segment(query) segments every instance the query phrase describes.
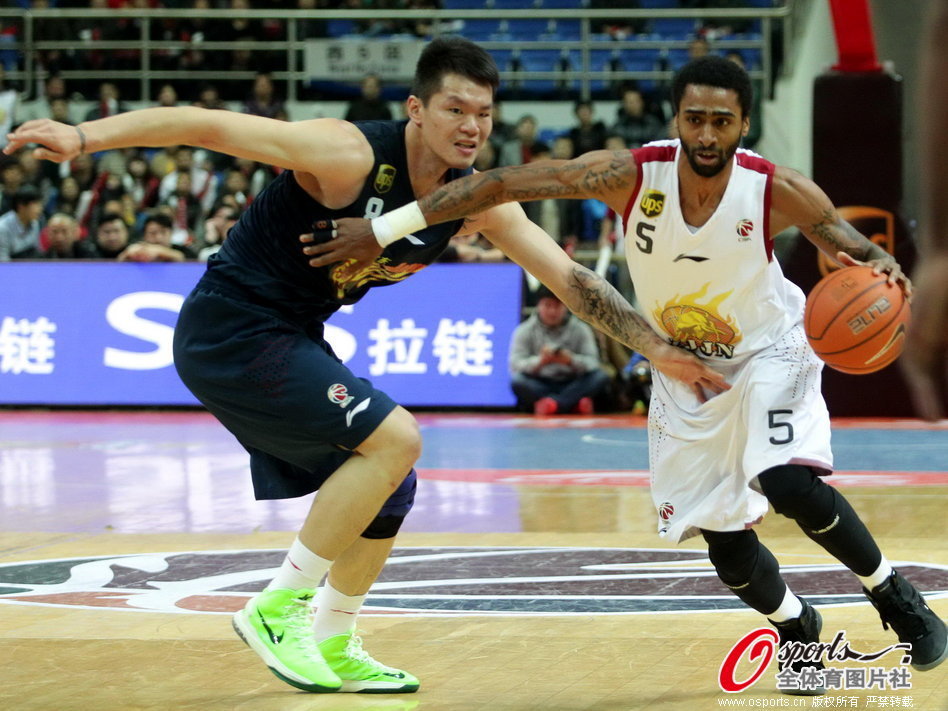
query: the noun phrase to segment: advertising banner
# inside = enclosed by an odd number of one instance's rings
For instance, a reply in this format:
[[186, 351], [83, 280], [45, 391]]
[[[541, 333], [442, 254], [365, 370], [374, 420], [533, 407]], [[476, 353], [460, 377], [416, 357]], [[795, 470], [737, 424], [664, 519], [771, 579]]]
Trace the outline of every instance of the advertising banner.
[[[0, 265], [0, 405], [198, 405], [179, 379], [172, 363], [173, 328], [183, 300], [203, 273], [204, 264], [67, 263], [17, 262]], [[507, 367], [510, 338], [520, 316], [522, 272], [514, 264], [436, 264], [394, 287], [375, 289], [357, 305], [345, 307], [328, 321], [326, 336], [339, 357], [360, 377], [366, 377], [401, 404], [412, 406], [512, 406]]]

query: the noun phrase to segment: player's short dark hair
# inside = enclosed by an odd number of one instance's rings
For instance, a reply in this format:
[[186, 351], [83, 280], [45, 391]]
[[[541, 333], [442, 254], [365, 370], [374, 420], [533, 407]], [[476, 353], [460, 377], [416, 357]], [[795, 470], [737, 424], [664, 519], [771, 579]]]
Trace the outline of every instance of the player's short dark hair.
[[715, 55], [708, 55], [688, 62], [675, 75], [672, 86], [672, 99], [676, 115], [680, 107], [680, 103], [688, 85], [699, 85], [733, 90], [737, 93], [742, 112], [742, 117], [750, 114], [753, 96], [753, 89], [749, 76], [745, 70], [734, 62]]
[[417, 64], [411, 93], [418, 98], [426, 105], [430, 99], [441, 87], [444, 74], [457, 74], [474, 82], [491, 88], [492, 93], [496, 92], [500, 80], [497, 66], [490, 54], [474, 43], [464, 38], [456, 36], [434, 38], [423, 50]]

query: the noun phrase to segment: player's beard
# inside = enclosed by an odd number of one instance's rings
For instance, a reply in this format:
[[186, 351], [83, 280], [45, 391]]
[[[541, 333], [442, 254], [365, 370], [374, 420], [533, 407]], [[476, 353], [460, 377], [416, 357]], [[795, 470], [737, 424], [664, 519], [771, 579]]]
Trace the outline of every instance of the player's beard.
[[695, 173], [702, 177], [708, 178], [713, 177], [720, 173], [729, 163], [733, 157], [740, 143], [740, 138], [739, 140], [728, 146], [715, 148], [711, 150], [718, 154], [720, 160], [712, 164], [702, 164], [697, 162], [696, 155], [699, 152], [708, 152], [710, 149], [704, 149], [698, 146], [694, 146], [682, 143], [685, 154], [692, 169]]

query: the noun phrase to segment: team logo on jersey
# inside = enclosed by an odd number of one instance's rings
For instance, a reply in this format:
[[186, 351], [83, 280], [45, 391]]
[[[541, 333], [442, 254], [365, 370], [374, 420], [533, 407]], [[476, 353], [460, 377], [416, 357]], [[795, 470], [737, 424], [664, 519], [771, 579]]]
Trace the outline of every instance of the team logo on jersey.
[[[746, 611], [747, 607], [720, 582], [708, 560], [707, 548], [696, 549], [432, 546], [394, 548], [391, 563], [382, 570], [379, 587], [372, 590], [362, 614], [390, 616], [417, 615], [442, 617], [460, 614], [485, 616], [614, 614]], [[77, 558], [31, 560], [0, 564], [0, 605], [34, 605], [146, 613], [230, 615], [244, 607], [248, 599], [265, 588], [287, 553], [284, 548], [237, 550], [201, 550], [84, 556]], [[835, 561], [827, 564], [786, 565], [780, 568], [790, 587], [814, 605], [867, 604], [858, 584], [842, 589], [840, 579], [846, 569]], [[898, 567], [925, 594], [948, 592], [948, 566], [903, 560]]]
[[327, 391], [327, 398], [333, 403], [338, 405], [342, 408], [344, 408], [355, 398], [349, 395], [346, 387], [343, 384], [337, 383], [330, 386]]
[[336, 287], [336, 298], [343, 298], [348, 294], [365, 286], [383, 283], [397, 283], [426, 267], [423, 263], [412, 264], [406, 263], [392, 265], [390, 257], [382, 257], [364, 269], [354, 273], [351, 268], [353, 260], [348, 260], [332, 267], [330, 271], [330, 279]]
[[374, 188], [377, 193], [386, 193], [392, 188], [396, 172], [396, 167], [387, 164], [380, 165], [374, 180]]
[[658, 511], [660, 517], [665, 523], [673, 516], [675, 511], [674, 507], [671, 502], [666, 501], [661, 504]]
[[669, 336], [671, 344], [702, 355], [722, 357], [728, 359], [733, 358], [735, 346], [743, 339], [733, 326], [733, 319], [722, 317], [718, 310], [721, 304], [732, 292], [728, 291], [713, 298], [706, 303], [698, 303], [704, 298], [710, 283], [703, 285], [700, 291], [682, 296], [677, 295], [663, 306], [659, 305], [653, 310], [653, 316]]
[[754, 223], [749, 219], [740, 219], [736, 226], [736, 231], [739, 236], [739, 241], [750, 241], [750, 235], [753, 231], [754, 227]]
[[662, 213], [664, 205], [665, 197], [664, 193], [659, 191], [650, 189], [645, 192], [640, 203], [640, 208], [647, 217], [653, 218], [658, 216]]

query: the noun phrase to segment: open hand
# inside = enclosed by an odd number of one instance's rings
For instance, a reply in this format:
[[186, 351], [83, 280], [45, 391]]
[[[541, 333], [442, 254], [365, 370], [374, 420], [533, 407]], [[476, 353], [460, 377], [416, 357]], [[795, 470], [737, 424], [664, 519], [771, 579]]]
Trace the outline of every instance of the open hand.
[[40, 145], [32, 152], [35, 158], [60, 163], [75, 158], [81, 151], [83, 147], [79, 132], [76, 127], [46, 119], [26, 121], [13, 132], [7, 134], [7, 144], [2, 151], [9, 156], [27, 144], [34, 143]]
[[350, 262], [352, 271], [358, 271], [371, 265], [382, 253], [382, 248], [377, 242], [369, 220], [358, 218], [342, 218], [338, 220], [326, 221], [319, 221], [314, 224], [314, 233], [301, 235], [299, 239], [304, 245], [302, 250], [309, 258], [309, 264], [314, 267], [321, 267], [340, 262]]

